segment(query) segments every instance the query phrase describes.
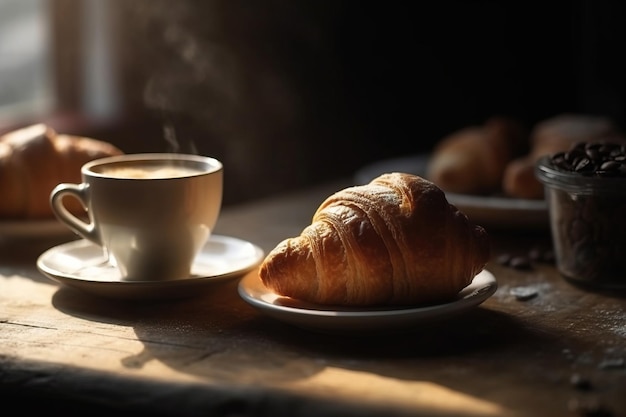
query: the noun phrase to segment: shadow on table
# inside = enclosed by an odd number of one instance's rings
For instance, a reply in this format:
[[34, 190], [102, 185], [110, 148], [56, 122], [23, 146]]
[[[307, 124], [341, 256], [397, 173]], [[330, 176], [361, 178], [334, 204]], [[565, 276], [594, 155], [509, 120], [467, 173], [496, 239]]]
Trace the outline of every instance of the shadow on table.
[[194, 298], [146, 303], [100, 299], [62, 287], [53, 297], [54, 306], [67, 314], [85, 319], [133, 327], [138, 339], [145, 347], [142, 353], [124, 359], [123, 366], [140, 369], [147, 361], [158, 360], [178, 371], [212, 379], [251, 382], [305, 379], [328, 367], [360, 370], [399, 379], [420, 380], [425, 376], [439, 378], [446, 384], [454, 384], [457, 376], [466, 372], [482, 372], [487, 380], [492, 373], [519, 372], [520, 358], [533, 358], [533, 366], [542, 366], [536, 362], [538, 352], [561, 352], [571, 342], [551, 333], [549, 329], [531, 328], [515, 317], [481, 306], [453, 319], [422, 326], [403, 333], [362, 335], [357, 337], [316, 333], [291, 326], [262, 315], [238, 297], [235, 282], [228, 282], [210, 292]]

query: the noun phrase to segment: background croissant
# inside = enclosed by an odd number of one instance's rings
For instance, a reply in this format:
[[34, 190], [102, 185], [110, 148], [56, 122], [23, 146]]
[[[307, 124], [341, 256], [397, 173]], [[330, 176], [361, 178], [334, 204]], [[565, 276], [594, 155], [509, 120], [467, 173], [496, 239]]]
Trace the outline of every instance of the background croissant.
[[[65, 135], [59, 135], [52, 129], [44, 124], [37, 124], [4, 134], [0, 139], [0, 219], [6, 218], [15, 219], [54, 218], [49, 203], [50, 193], [55, 186], [62, 182], [80, 183], [81, 179], [80, 169], [84, 163], [97, 158], [121, 154], [121, 150], [109, 143], [90, 138]], [[81, 209], [78, 202], [68, 199], [67, 208], [78, 213]]]
[[626, 143], [626, 138], [615, 123], [609, 117], [591, 115], [563, 113], [545, 120], [537, 124], [530, 133], [529, 141], [531, 149], [529, 153], [513, 160], [508, 164], [503, 174], [502, 185], [503, 190], [508, 196], [527, 199], [544, 199], [544, 186], [535, 175], [535, 167], [538, 160], [544, 156], [568, 151], [578, 143], [583, 142], [603, 142]]
[[456, 131], [442, 139], [435, 148], [428, 165], [426, 177], [447, 192], [466, 194], [489, 194], [500, 191], [503, 172], [510, 161], [514, 158], [524, 153], [527, 146], [526, 135], [522, 127], [516, 120], [505, 117], [492, 117], [481, 126], [470, 126]]
[[317, 210], [310, 225], [303, 230], [300, 236], [286, 239], [278, 244], [268, 255], [260, 267], [259, 274], [263, 283], [277, 294], [315, 303], [349, 306], [410, 305], [441, 302], [453, 299], [484, 267], [490, 255], [488, 236], [482, 227], [471, 224], [464, 214], [448, 203], [442, 190], [432, 183], [418, 176], [401, 173], [382, 174], [366, 185], [347, 188], [328, 197]]

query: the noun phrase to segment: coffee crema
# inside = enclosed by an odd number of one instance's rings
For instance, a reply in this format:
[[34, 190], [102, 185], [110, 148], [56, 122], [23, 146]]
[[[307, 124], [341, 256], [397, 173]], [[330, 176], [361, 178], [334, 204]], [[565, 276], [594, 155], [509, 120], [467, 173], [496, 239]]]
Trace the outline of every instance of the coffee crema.
[[107, 167], [102, 169], [101, 173], [108, 176], [119, 178], [150, 179], [160, 179], [184, 177], [194, 175], [201, 173], [199, 170], [187, 167], [175, 166], [156, 166], [152, 167], [148, 166], [142, 166], [140, 167]]

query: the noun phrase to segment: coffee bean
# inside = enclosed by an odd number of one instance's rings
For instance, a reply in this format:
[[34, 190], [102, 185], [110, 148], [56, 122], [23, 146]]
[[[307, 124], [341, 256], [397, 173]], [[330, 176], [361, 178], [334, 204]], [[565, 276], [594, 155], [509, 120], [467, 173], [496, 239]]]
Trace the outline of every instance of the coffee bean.
[[604, 162], [600, 165], [600, 169], [606, 171], [617, 171], [621, 165], [621, 163], [617, 161], [613, 160], [609, 160]]
[[584, 377], [579, 374], [573, 374], [570, 378], [570, 382], [572, 386], [579, 390], [586, 391], [590, 390], [592, 389], [592, 385], [590, 380], [589, 379]]
[[598, 366], [599, 368], [604, 369], [624, 369], [626, 364], [625, 360], [622, 358], [607, 358], [602, 361]]
[[534, 298], [538, 295], [538, 291], [534, 288], [530, 287], [515, 287], [510, 290], [511, 295], [512, 295], [519, 301], [527, 301]]
[[551, 249], [531, 248], [528, 253], [528, 257], [532, 262], [547, 263], [549, 264], [554, 263], [554, 251]]
[[601, 155], [599, 151], [595, 148], [587, 148], [585, 151], [586, 155], [592, 160], [596, 160], [600, 159]]
[[611, 417], [615, 416], [614, 412], [606, 406], [595, 401], [591, 400], [586, 400], [572, 399], [568, 404], [569, 411], [577, 413], [580, 417]]
[[594, 166], [589, 158], [580, 158], [577, 162], [574, 168], [574, 171], [578, 172], [582, 172], [594, 170]]
[[511, 256], [512, 255], [504, 253], [506, 254], [502, 254], [497, 257], [496, 262], [501, 265], [508, 266], [510, 266], [509, 265], [511, 258]]
[[586, 143], [582, 142], [574, 145], [571, 149], [566, 152], [560, 152], [555, 154], [551, 157], [551, 161], [554, 167], [560, 170], [570, 172], [575, 172], [584, 175], [603, 177], [626, 176], [626, 146], [615, 143], [602, 142], [594, 143]]
[[531, 260], [532, 261], [537, 262], [541, 262], [543, 257], [542, 251], [540, 249], [536, 248], [532, 248], [529, 252], [528, 255]]
[[525, 270], [530, 269], [531, 269], [531, 263], [529, 259], [525, 257], [521, 256], [518, 256], [511, 258], [508, 265], [515, 269]]

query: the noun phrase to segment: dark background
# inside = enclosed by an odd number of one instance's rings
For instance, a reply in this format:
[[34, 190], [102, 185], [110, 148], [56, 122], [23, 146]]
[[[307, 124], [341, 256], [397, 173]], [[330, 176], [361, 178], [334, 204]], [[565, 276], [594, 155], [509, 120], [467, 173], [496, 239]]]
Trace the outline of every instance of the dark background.
[[347, 175], [366, 164], [385, 158], [429, 151], [444, 135], [497, 114], [517, 118], [528, 130], [539, 121], [565, 112], [608, 116], [623, 128], [625, 121], [625, 95], [626, 15], [623, 2], [593, 1], [546, 2], [449, 0], [433, 2], [392, 1], [300, 0], [227, 1], [111, 0], [111, 24], [121, 103], [115, 120], [99, 124], [81, 114], [72, 62], [80, 56], [79, 1], [55, 0], [59, 94], [66, 98], [50, 121], [60, 130], [99, 137], [113, 142], [127, 152], [162, 151], [198, 152], [218, 157], [225, 162], [225, 203], [236, 203]]

